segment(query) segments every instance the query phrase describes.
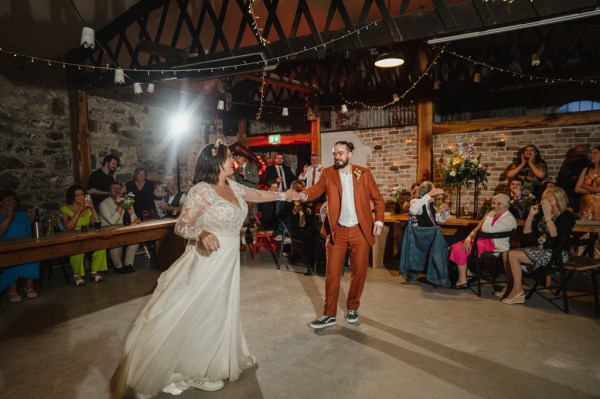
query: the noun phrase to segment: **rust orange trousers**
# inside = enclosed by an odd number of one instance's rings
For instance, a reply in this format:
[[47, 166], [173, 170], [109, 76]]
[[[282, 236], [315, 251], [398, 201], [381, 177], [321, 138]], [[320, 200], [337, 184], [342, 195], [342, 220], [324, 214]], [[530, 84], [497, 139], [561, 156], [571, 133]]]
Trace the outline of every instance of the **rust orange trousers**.
[[360, 304], [360, 300], [363, 290], [366, 278], [369, 261], [369, 253], [370, 247], [365, 238], [359, 226], [357, 225], [349, 228], [338, 226], [333, 242], [328, 238], [326, 245], [327, 266], [326, 267], [326, 291], [324, 311], [324, 315], [328, 316], [335, 317], [337, 312], [337, 304], [339, 295], [341, 275], [343, 270], [345, 257], [348, 249], [350, 253], [350, 263], [351, 275], [349, 291], [348, 290], [346, 305], [348, 310], [357, 310]]

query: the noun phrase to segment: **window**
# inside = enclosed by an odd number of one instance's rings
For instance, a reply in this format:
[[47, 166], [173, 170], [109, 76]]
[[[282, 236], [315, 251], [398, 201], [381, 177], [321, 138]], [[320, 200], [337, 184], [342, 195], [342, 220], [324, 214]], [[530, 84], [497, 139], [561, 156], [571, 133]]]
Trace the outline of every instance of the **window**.
[[600, 110], [600, 102], [598, 102], [587, 100], [583, 100], [579, 101], [575, 101], [561, 106], [556, 109], [556, 113], [561, 113], [582, 112], [596, 110]]

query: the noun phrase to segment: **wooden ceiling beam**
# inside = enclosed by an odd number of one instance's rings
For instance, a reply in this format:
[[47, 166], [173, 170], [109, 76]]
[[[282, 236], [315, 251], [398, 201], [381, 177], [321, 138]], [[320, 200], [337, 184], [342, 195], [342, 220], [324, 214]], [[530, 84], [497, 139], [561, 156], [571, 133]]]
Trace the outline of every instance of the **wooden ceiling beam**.
[[[322, 90], [319, 87], [293, 79], [282, 76], [272, 73], [265, 73], [265, 84], [273, 86], [281, 87], [297, 91], [308, 93], [320, 92]], [[241, 77], [255, 81], [262, 82], [262, 76], [250, 74], [246, 74]]]

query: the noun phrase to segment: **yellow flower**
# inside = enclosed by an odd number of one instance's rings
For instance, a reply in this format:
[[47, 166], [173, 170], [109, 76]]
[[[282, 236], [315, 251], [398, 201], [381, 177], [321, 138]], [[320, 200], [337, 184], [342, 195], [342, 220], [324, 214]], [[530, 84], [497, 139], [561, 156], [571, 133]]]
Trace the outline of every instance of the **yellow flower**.
[[358, 169], [354, 169], [353, 172], [356, 177], [356, 180], [359, 181], [361, 177], [363, 172], [362, 171]]
[[453, 157], [452, 164], [454, 166], [458, 165], [462, 163], [463, 163], [463, 159], [459, 157], [455, 157], [454, 159]]

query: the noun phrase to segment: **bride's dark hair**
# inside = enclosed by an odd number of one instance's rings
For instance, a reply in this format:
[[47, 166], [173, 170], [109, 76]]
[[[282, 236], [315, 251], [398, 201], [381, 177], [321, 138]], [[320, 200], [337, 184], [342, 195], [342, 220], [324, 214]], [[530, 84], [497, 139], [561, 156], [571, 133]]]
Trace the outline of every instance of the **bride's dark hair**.
[[193, 180], [193, 184], [201, 182], [206, 182], [212, 184], [217, 184], [221, 168], [228, 155], [228, 147], [218, 140], [215, 144], [207, 144], [201, 151], [198, 158], [195, 169], [195, 174]]

